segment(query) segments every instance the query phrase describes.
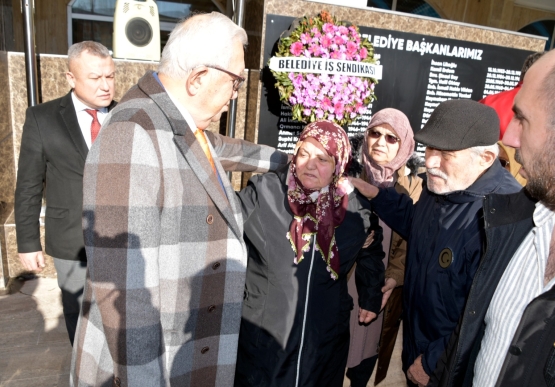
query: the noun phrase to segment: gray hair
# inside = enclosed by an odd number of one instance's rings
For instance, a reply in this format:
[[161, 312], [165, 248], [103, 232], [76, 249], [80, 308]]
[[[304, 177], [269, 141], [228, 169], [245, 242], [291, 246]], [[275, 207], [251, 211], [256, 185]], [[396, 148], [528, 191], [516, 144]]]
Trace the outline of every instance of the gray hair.
[[109, 50], [103, 45], [99, 43], [92, 41], [85, 41], [73, 44], [68, 50], [68, 63], [76, 59], [84, 52], [86, 52], [92, 55], [104, 58], [111, 56]]
[[184, 79], [195, 68], [201, 65], [208, 65], [227, 68], [231, 59], [233, 52], [232, 44], [234, 40], [239, 40], [245, 47], [248, 41], [246, 31], [235, 24], [226, 16], [216, 11], [209, 14], [198, 14], [188, 18], [177, 25], [171, 33], [168, 41], [163, 50], [158, 72], [175, 79]]
[[497, 157], [499, 153], [499, 145], [496, 143], [488, 146], [477, 146], [470, 148], [469, 147], [471, 156], [474, 159], [481, 156], [484, 153], [488, 151], [492, 153]]

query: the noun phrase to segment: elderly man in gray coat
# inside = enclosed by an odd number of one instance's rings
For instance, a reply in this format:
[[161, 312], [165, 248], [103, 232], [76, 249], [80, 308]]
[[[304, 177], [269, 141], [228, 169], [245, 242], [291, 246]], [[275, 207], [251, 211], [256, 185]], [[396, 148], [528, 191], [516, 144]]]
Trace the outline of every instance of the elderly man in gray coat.
[[244, 69], [244, 47], [247, 42], [246, 32], [220, 13], [193, 16], [176, 27], [163, 51], [158, 73], [148, 72], [128, 92], [106, 120], [101, 133], [91, 150], [86, 162], [84, 180], [84, 234], [89, 267], [83, 305], [72, 360], [71, 383], [76, 386], [229, 386], [233, 385], [247, 256], [243, 236], [242, 215], [225, 170], [266, 172], [286, 164], [288, 156], [273, 149], [205, 131], [210, 122], [218, 120], [244, 80], [240, 75]]

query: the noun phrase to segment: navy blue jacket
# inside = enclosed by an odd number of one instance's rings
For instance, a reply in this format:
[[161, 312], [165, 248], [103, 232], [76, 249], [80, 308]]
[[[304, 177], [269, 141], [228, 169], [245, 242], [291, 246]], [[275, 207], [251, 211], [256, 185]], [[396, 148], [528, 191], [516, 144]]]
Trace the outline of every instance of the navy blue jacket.
[[418, 202], [414, 204], [408, 196], [399, 194], [393, 189], [381, 189], [377, 197], [372, 200], [377, 214], [390, 227], [408, 241], [404, 287], [403, 368], [405, 372], [419, 355], [423, 354], [422, 364], [426, 374], [431, 375], [448, 342], [449, 338], [457, 325], [482, 254], [485, 238], [482, 209], [486, 196], [493, 193], [507, 194], [517, 192], [522, 188], [510, 174], [496, 161], [487, 171], [466, 190], [453, 192], [445, 195], [434, 194], [425, 187]]

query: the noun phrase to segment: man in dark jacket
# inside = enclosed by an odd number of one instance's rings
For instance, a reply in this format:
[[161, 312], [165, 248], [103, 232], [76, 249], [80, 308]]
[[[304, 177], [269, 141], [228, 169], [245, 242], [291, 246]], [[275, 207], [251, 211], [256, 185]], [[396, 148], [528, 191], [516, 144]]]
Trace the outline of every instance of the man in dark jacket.
[[459, 319], [483, 250], [485, 238], [483, 223], [483, 205], [487, 197], [493, 193], [514, 193], [521, 187], [496, 159], [498, 153], [499, 119], [493, 109], [470, 100], [451, 100], [439, 104], [422, 130], [415, 135], [415, 139], [426, 146], [427, 183], [418, 202], [414, 205], [410, 198], [391, 189], [379, 189], [369, 186], [363, 194], [372, 198], [377, 213], [391, 228], [408, 241], [404, 290], [403, 368], [407, 375], [409, 385], [426, 385]]
[[550, 52], [536, 62], [525, 76], [523, 85], [514, 102], [515, 116], [508, 127], [503, 142], [516, 149], [517, 160], [524, 166], [520, 173], [528, 179], [527, 188], [514, 195], [491, 195], [484, 206], [487, 243], [487, 249], [475, 277], [462, 319], [439, 363], [430, 385], [435, 386], [555, 386], [555, 288], [555, 239], [553, 233], [555, 222], [555, 168], [553, 161], [555, 150], [555, 52]]
[[68, 71], [66, 75], [71, 91], [63, 97], [27, 109], [22, 135], [15, 196], [15, 218], [19, 258], [24, 269], [39, 272], [46, 266], [41, 243], [39, 223], [43, 193], [46, 199], [45, 222], [45, 250], [53, 259], [62, 296], [63, 312], [70, 341], [73, 345], [82, 300], [87, 266], [82, 227], [83, 183], [83, 173], [86, 157], [99, 132], [104, 119], [116, 104], [113, 100], [115, 89], [115, 65], [107, 48], [96, 42], [87, 41], [73, 44], [68, 51]]

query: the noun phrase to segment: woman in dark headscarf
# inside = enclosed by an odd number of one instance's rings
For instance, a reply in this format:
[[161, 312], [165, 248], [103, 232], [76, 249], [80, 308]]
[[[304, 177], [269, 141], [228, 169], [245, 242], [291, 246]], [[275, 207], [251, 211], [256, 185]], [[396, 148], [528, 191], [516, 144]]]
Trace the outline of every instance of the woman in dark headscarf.
[[291, 163], [287, 169], [252, 177], [247, 187], [237, 194], [241, 201], [245, 223], [245, 240], [249, 249], [249, 255], [235, 382], [235, 386], [342, 386], [349, 343], [349, 316], [354, 303], [348, 294], [346, 276], [357, 259], [357, 255], [369, 233], [374, 232], [374, 242], [359, 255], [356, 273], [361, 320], [370, 321], [380, 309], [384, 269], [382, 261], [381, 236], [377, 218], [372, 214], [370, 202], [353, 190], [348, 181], [342, 178], [350, 159], [350, 145], [344, 129], [326, 120], [308, 124], [301, 135]]
[[[366, 387], [378, 358], [378, 346], [383, 323], [383, 333], [380, 348], [380, 366], [376, 380], [377, 384], [385, 377], [399, 326], [402, 308], [401, 303], [401, 287], [403, 283], [406, 242], [380, 220], [380, 224], [383, 230], [383, 250], [388, 252], [389, 264], [387, 258], [383, 260], [386, 267], [386, 283], [383, 290], [386, 295], [383, 300], [382, 309], [391, 293], [391, 298], [385, 313], [380, 313], [377, 319], [368, 325], [359, 324], [357, 317], [353, 312], [351, 316], [351, 342], [348, 360], [347, 376], [351, 381], [351, 387]], [[360, 151], [363, 170], [360, 177], [376, 186], [383, 187], [395, 187], [398, 192], [408, 194], [416, 203], [422, 190], [422, 179], [417, 176], [417, 163], [413, 163], [413, 171], [406, 167], [407, 162], [413, 153], [415, 145], [412, 128], [406, 115], [397, 109], [387, 108], [379, 111], [373, 115], [364, 137]], [[357, 292], [354, 281], [349, 280], [349, 293], [356, 299]]]

